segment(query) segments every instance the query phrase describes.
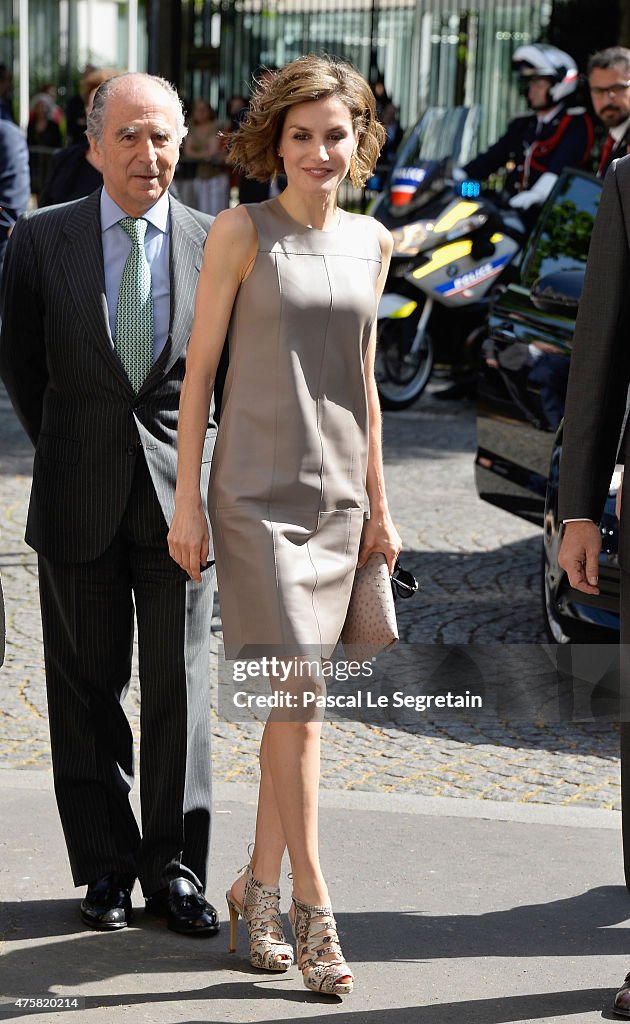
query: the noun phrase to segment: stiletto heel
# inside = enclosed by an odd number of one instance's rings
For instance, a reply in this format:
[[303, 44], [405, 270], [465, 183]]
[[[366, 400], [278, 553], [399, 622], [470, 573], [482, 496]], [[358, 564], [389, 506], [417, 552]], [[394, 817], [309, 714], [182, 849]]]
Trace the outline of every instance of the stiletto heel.
[[230, 929], [229, 942], [229, 952], [233, 954], [236, 950], [236, 940], [237, 924], [239, 916], [239, 910], [229, 891], [226, 894], [227, 904], [228, 902]]
[[279, 904], [280, 890], [276, 887], [265, 886], [254, 878], [250, 868], [248, 867], [242, 906], [239, 906], [230, 889], [226, 894], [230, 918], [230, 952], [234, 952], [236, 947], [236, 929], [239, 916], [243, 919], [248, 930], [250, 950], [250, 963], [256, 968], [275, 971], [286, 971], [292, 966], [294, 959], [293, 949], [285, 940], [280, 915]]
[[298, 966], [302, 973], [305, 986], [314, 991], [327, 994], [340, 996], [349, 994], [353, 991], [354, 978], [343, 956], [331, 907], [305, 905], [293, 897], [293, 917], [291, 922], [296, 940]]

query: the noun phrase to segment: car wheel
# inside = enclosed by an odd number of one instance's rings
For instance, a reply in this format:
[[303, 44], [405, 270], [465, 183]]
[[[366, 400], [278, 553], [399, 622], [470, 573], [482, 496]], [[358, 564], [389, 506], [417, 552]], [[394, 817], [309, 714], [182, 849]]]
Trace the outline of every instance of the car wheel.
[[415, 336], [415, 326], [411, 332], [412, 325], [405, 321], [384, 319], [378, 322], [377, 344], [375, 374], [381, 407], [386, 410], [401, 410], [411, 405], [423, 392], [432, 372], [434, 357], [433, 339], [425, 329], [417, 350], [412, 354], [411, 350]]

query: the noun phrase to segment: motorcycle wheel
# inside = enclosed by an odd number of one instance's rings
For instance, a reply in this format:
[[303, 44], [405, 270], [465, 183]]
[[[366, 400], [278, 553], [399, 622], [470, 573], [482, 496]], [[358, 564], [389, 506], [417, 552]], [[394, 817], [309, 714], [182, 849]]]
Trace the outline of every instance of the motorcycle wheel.
[[378, 322], [375, 372], [378, 391], [382, 408], [388, 410], [399, 410], [410, 406], [422, 393], [431, 375], [434, 359], [434, 348], [431, 336], [425, 331], [420, 346], [414, 354], [409, 354], [415, 334], [415, 324], [412, 331], [408, 320], [401, 320], [385, 318]]

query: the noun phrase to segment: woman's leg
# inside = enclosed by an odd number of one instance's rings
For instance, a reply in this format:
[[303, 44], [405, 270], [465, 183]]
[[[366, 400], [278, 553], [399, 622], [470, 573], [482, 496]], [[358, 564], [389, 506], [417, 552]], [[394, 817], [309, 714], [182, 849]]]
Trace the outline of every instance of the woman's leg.
[[246, 921], [250, 942], [250, 961], [254, 967], [285, 972], [293, 962], [293, 950], [284, 937], [280, 914], [278, 883], [282, 860], [286, 846], [267, 761], [267, 728], [265, 728], [260, 748], [260, 777], [255, 843], [249, 866], [233, 884], [227, 898], [230, 909], [230, 949], [234, 951], [236, 943], [236, 925], [239, 913]]
[[[266, 886], [278, 886], [282, 860], [286, 846], [286, 842], [276, 800], [268, 758], [268, 731], [269, 723], [266, 723], [259, 752], [260, 776], [254, 848], [249, 865], [255, 878]], [[232, 891], [234, 897], [240, 905], [245, 887], [246, 872], [233, 883]]]
[[[298, 721], [282, 720], [286, 715], [274, 709], [265, 727], [260, 752], [261, 778], [260, 782], [255, 845], [250, 865], [254, 878], [266, 885], [276, 886], [286, 842], [291, 862], [294, 901], [290, 914], [298, 945], [298, 963], [307, 987], [319, 992], [342, 995], [352, 992], [353, 978], [343, 956], [331, 911], [327, 888], [319, 862], [318, 833], [318, 798], [320, 767], [321, 715], [316, 710], [308, 720], [303, 720], [304, 712], [297, 715]], [[289, 947], [279, 945], [282, 930], [279, 923], [271, 948], [263, 949], [264, 956], [272, 955], [275, 949], [283, 949], [281, 962], [276, 952], [273, 965], [256, 961], [258, 952], [250, 930], [250, 959], [255, 966], [284, 970], [290, 965]], [[296, 694], [299, 708], [303, 690], [302, 679], [297, 677], [286, 689]], [[232, 895], [237, 901], [245, 891], [245, 875], [232, 886]]]
[[194, 178], [195, 200], [195, 208], [201, 212], [207, 213], [211, 212], [209, 207], [210, 205], [209, 187], [210, 183], [207, 179]]
[[261, 774], [260, 778], [256, 825], [255, 842], [250, 864], [254, 876], [264, 884], [276, 886], [279, 881], [282, 860], [286, 847], [286, 841], [276, 800], [268, 756], [268, 723], [266, 723], [262, 738], [259, 757]]
[[267, 755], [278, 817], [289, 852], [293, 877], [293, 892], [297, 899], [310, 905], [329, 905], [328, 893], [319, 862], [318, 831], [318, 792], [319, 788], [321, 720], [291, 722], [274, 720], [274, 712], [266, 725]]
[[348, 994], [353, 988], [353, 978], [342, 952], [331, 910], [328, 892], [319, 861], [318, 834], [318, 798], [320, 765], [321, 717], [318, 713], [306, 721], [277, 721], [274, 710], [267, 724], [267, 753], [278, 813], [288, 848], [293, 876], [293, 903], [290, 914], [297, 941], [298, 961], [305, 985], [315, 991], [338, 995]]
[[[294, 721], [286, 721], [287, 710], [273, 710], [266, 724], [260, 747], [260, 777], [255, 843], [250, 863], [253, 874], [263, 885], [278, 885], [284, 849], [288, 847], [293, 877], [293, 893], [300, 901], [313, 905], [328, 905], [328, 893], [319, 862], [318, 829], [318, 798], [320, 767], [321, 711], [317, 709], [310, 711], [301, 710], [301, 698], [305, 683], [304, 676], [299, 675], [283, 684], [283, 690], [296, 695], [299, 710]], [[245, 876], [241, 876], [232, 888], [233, 896], [240, 902]], [[312, 686], [318, 693], [321, 689], [321, 684], [314, 682]]]

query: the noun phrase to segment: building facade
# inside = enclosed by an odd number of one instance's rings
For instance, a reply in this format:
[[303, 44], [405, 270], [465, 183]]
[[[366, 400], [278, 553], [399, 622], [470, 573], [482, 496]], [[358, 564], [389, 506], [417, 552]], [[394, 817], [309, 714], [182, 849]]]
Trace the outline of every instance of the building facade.
[[12, 70], [14, 80], [13, 97], [15, 117], [24, 127], [28, 120], [29, 100], [45, 83], [57, 86], [59, 103], [62, 107], [65, 99], [76, 91], [80, 71], [88, 64], [136, 69], [145, 67], [148, 59], [148, 42], [146, 0], [0, 0], [0, 61]]
[[543, 38], [553, 13], [552, 0], [0, 0], [0, 60], [14, 71], [14, 109], [22, 125], [27, 121], [29, 98], [47, 81], [58, 86], [59, 103], [75, 91], [80, 70], [87, 64], [155, 71], [176, 82], [185, 98], [207, 97], [223, 117], [229, 96], [248, 94], [254, 72], [262, 66], [277, 66], [305, 52], [326, 52], [350, 59], [372, 81], [379, 75], [399, 112], [402, 125], [407, 127], [428, 105], [479, 104], [483, 110], [480, 147], [501, 133], [510, 115], [524, 108], [510, 69], [511, 54], [519, 44]]
[[480, 104], [483, 110], [481, 146], [501, 132], [510, 114], [524, 108], [510, 69], [511, 53], [521, 43], [541, 39], [553, 9], [547, 0], [336, 0], [237, 0], [233, 2], [207, 1], [188, 5], [184, 33], [184, 63], [182, 81], [187, 96], [209, 94], [213, 103], [221, 106], [223, 98], [248, 91], [252, 73], [259, 65], [278, 66], [306, 52], [325, 52], [347, 58], [372, 82], [380, 75], [405, 127], [413, 122], [428, 105]]

